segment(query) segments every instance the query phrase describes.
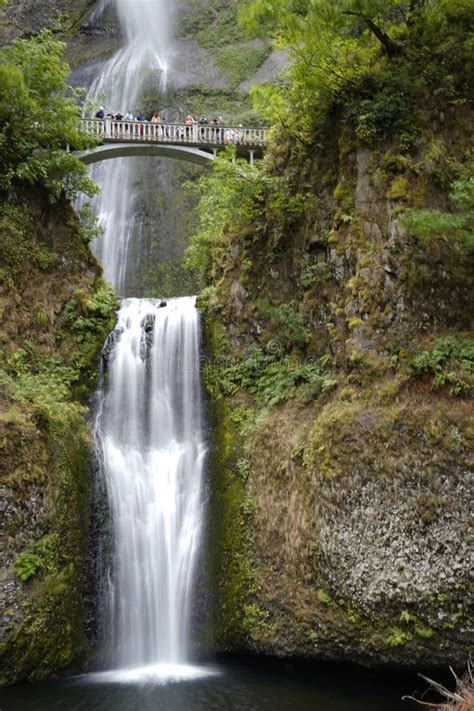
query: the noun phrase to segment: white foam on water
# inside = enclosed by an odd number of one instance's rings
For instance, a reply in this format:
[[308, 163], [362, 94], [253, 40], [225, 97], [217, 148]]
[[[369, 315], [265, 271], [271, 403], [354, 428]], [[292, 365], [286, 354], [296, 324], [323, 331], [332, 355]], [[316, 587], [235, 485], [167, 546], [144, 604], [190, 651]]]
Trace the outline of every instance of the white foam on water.
[[80, 678], [82, 681], [100, 684], [145, 684], [162, 685], [196, 680], [221, 674], [217, 668], [205, 666], [196, 666], [184, 664], [178, 664], [160, 663], [155, 665], [148, 665], [143, 667], [118, 669], [102, 672], [88, 674]]

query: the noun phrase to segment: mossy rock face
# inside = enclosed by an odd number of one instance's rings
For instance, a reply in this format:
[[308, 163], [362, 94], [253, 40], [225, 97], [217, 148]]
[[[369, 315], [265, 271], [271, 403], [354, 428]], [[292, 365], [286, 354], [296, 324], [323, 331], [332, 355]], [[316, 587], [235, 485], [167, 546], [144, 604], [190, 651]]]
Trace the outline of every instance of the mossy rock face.
[[[265, 158], [270, 173], [287, 175], [292, 194], [305, 191], [305, 214], [289, 229], [270, 222], [257, 224], [255, 235], [228, 230], [227, 243], [213, 254], [212, 280], [202, 312], [211, 332], [216, 361], [209, 394], [225, 414], [220, 421], [232, 424], [232, 456], [227, 468], [240, 483], [232, 489], [232, 502], [220, 497], [221, 521], [232, 511], [246, 511], [238, 539], [227, 538], [226, 556], [237, 556], [250, 575], [244, 587], [234, 567], [226, 569], [224, 551], [217, 551], [217, 620], [230, 617], [232, 624], [216, 627], [217, 648], [354, 661], [370, 665], [415, 666], [465, 664], [472, 620], [468, 599], [467, 504], [472, 477], [472, 356], [458, 357], [469, 335], [469, 257], [453, 243], [422, 244], [405, 232], [399, 216], [404, 206], [441, 206], [445, 197], [428, 164], [399, 155], [393, 143], [373, 148], [361, 147], [343, 117], [334, 117], [330, 128], [310, 155], [282, 134]], [[237, 367], [250, 360], [253, 349], [268, 357], [274, 344], [300, 367], [323, 355], [336, 386], [305, 399], [299, 382], [276, 407], [264, 403], [252, 379], [229, 387], [225, 367], [226, 359]], [[308, 336], [306, 341], [284, 336], [274, 313], [292, 306]], [[464, 161], [468, 124], [460, 111], [456, 136], [445, 136], [452, 161]], [[243, 604], [230, 608], [226, 590], [242, 590]], [[439, 362], [443, 344], [453, 344], [451, 362]], [[248, 627], [243, 608], [254, 614], [254, 624]], [[213, 487], [224, 486], [224, 466]]]
[[89, 250], [75, 213], [65, 201], [52, 206], [39, 195], [19, 195], [0, 205], [0, 221], [5, 235], [16, 235], [17, 250], [8, 248], [8, 238], [1, 246], [8, 249], [9, 270], [0, 273], [0, 300], [2, 316], [0, 347], [2, 353], [0, 411], [0, 480], [6, 545], [2, 548], [0, 595], [2, 610], [0, 629], [0, 656], [3, 682], [48, 677], [63, 668], [84, 663], [88, 650], [85, 601], [91, 590], [86, 574], [90, 530], [92, 441], [87, 404], [97, 380], [99, 351], [113, 323], [117, 299], [101, 279], [101, 269]]

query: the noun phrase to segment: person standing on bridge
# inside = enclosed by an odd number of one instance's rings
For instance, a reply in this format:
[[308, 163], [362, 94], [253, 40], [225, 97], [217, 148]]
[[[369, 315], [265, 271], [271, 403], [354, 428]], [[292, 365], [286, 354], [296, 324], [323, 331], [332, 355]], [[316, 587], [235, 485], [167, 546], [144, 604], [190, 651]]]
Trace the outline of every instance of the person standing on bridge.
[[143, 136], [144, 132], [144, 129], [143, 122], [145, 122], [145, 118], [142, 112], [140, 111], [136, 114], [135, 120], [141, 124], [139, 128], [140, 135]]
[[129, 111], [127, 111], [125, 115], [125, 125], [124, 130], [125, 128], [125, 133], [128, 133], [129, 129], [129, 127], [128, 122], [133, 121], [133, 114]]
[[119, 110], [115, 115], [115, 121], [119, 122], [114, 124], [114, 129], [116, 134], [120, 136], [122, 135], [122, 122], [124, 118], [123, 114]]
[[100, 107], [98, 111], [95, 113], [94, 118], [101, 120], [103, 120], [105, 119], [105, 115], [104, 108], [102, 107]]
[[185, 121], [186, 127], [185, 131], [186, 135], [186, 139], [189, 141], [192, 136], [193, 131], [192, 127], [196, 122], [192, 115], [188, 114]]
[[208, 124], [208, 120], [207, 119], [204, 115], [201, 115], [198, 122], [199, 123], [201, 127], [200, 132], [200, 140], [203, 141], [205, 140], [206, 132], [205, 128]]
[[160, 126], [156, 125], [161, 123], [161, 119], [159, 114], [156, 112], [154, 112], [151, 119], [151, 123], [154, 124], [153, 133], [154, 138], [157, 138], [161, 136], [161, 131]]

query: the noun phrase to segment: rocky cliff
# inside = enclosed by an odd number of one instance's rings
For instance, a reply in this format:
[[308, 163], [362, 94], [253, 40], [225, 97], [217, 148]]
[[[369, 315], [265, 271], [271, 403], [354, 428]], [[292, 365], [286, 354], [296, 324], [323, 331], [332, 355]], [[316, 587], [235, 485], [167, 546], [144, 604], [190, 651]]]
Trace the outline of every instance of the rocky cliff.
[[101, 279], [101, 268], [88, 250], [87, 237], [74, 212], [65, 201], [52, 206], [46, 196], [25, 194], [0, 205], [0, 312], [1, 316], [0, 347], [2, 355], [0, 409], [0, 478], [2, 517], [0, 573], [0, 656], [1, 682], [49, 676], [61, 668], [82, 663], [90, 652], [87, 628], [87, 600], [94, 591], [88, 576], [92, 497], [92, 437], [87, 419], [89, 399], [97, 382], [98, 353], [114, 321], [115, 298]]
[[466, 537], [472, 481], [472, 364], [470, 256], [455, 244], [440, 240], [427, 244], [409, 234], [399, 217], [407, 206], [446, 205], [443, 171], [468, 157], [471, 112], [453, 106], [440, 121], [433, 114], [409, 158], [395, 139], [370, 148], [358, 142], [350, 120], [333, 114], [315, 144], [305, 146], [281, 131], [267, 155], [266, 174], [287, 180], [286, 204], [301, 198], [303, 209], [285, 217], [275, 216], [275, 196], [270, 190], [259, 197], [258, 215], [244, 230], [231, 227], [213, 251], [210, 284], [201, 298], [211, 351], [206, 373], [217, 433], [212, 478], [214, 494], [209, 536], [218, 546], [216, 617], [218, 648], [282, 655], [305, 655], [375, 664], [427, 665], [465, 662], [471, 637], [469, 597], [470, 557]]

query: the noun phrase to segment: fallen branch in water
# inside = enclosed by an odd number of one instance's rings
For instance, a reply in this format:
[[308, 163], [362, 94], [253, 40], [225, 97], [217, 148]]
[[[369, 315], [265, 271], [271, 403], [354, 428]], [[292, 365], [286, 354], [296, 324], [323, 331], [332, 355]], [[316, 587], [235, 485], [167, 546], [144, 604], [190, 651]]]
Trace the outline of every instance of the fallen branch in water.
[[401, 700], [411, 700], [426, 708], [437, 709], [437, 711], [474, 711], [474, 677], [472, 660], [469, 659], [466, 673], [463, 678], [459, 678], [450, 666], [450, 670], [453, 675], [456, 682], [456, 687], [455, 691], [451, 691], [441, 684], [420, 674], [420, 677], [430, 684], [430, 687], [436, 691], [448, 701], [440, 704], [422, 701], [411, 696], [404, 696]]

